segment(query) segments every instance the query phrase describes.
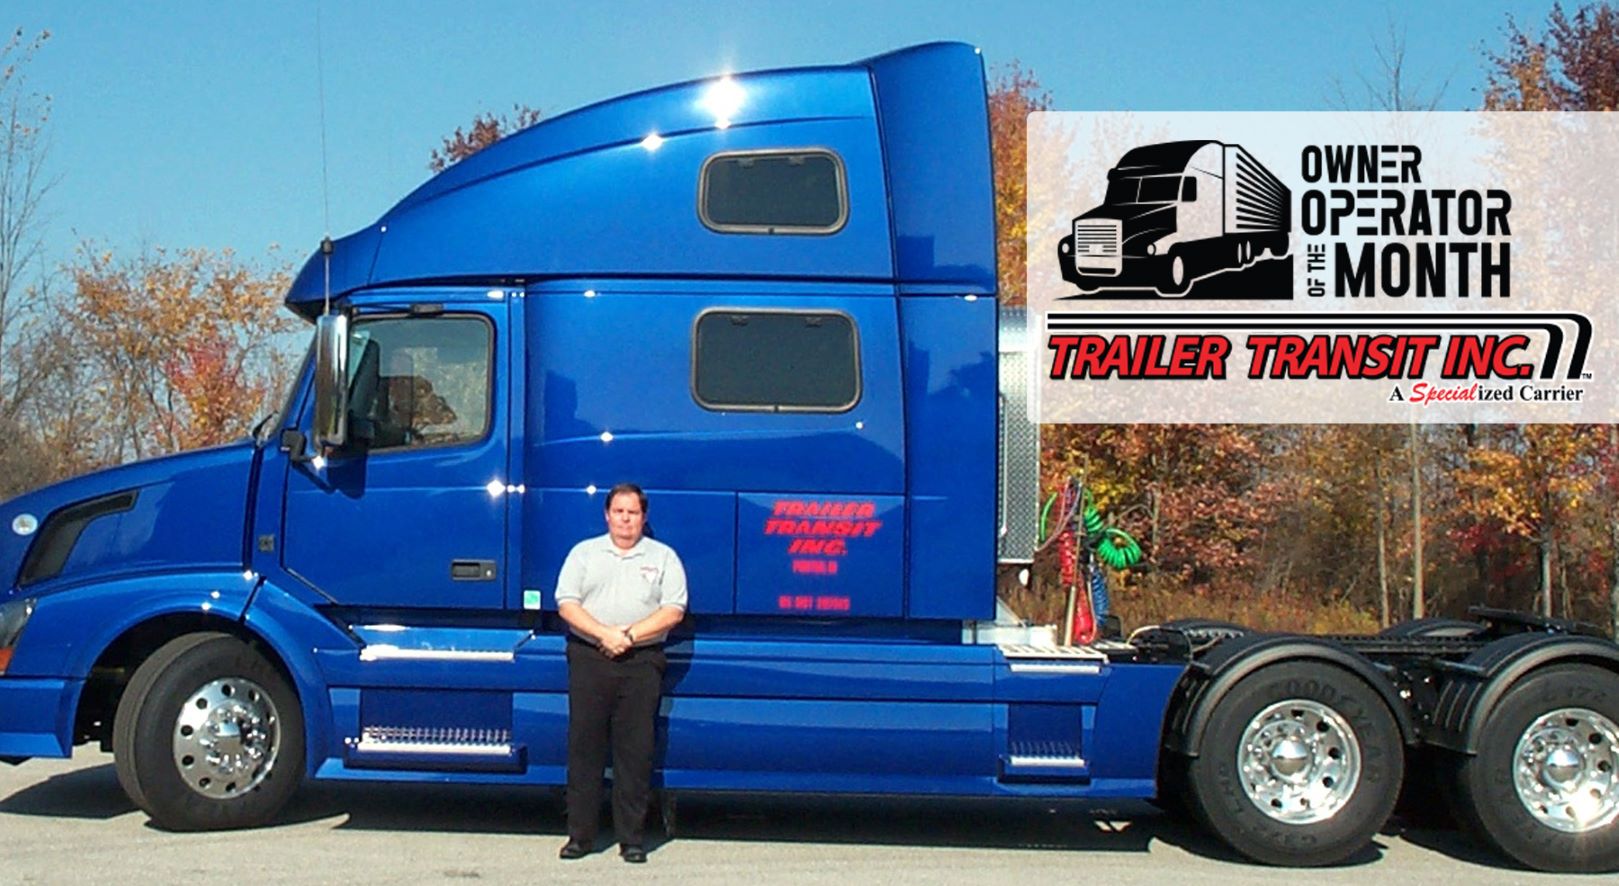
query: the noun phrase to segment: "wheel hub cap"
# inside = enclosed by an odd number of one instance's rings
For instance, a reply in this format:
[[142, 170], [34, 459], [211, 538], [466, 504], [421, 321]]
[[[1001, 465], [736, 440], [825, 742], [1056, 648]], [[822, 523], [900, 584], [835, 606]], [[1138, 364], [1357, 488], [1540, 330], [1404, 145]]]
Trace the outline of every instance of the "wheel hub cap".
[[279, 748], [279, 715], [266, 690], [251, 681], [235, 677], [216, 680], [198, 689], [183, 704], [173, 730], [173, 757], [184, 782], [195, 792], [211, 798], [229, 798], [250, 792], [269, 776]]
[[1244, 790], [1254, 805], [1272, 819], [1289, 824], [1310, 824], [1330, 819], [1347, 803], [1358, 783], [1362, 759], [1358, 741], [1347, 721], [1333, 709], [1318, 702], [1300, 699], [1276, 703], [1260, 711], [1247, 726], [1236, 752]]
[[1277, 743], [1271, 751], [1271, 769], [1279, 775], [1292, 780], [1300, 773], [1307, 769], [1311, 761], [1311, 753], [1309, 748], [1304, 742], [1290, 738]]
[[1584, 708], [1567, 708], [1548, 712], [1530, 723], [1520, 738], [1515, 751], [1514, 783], [1520, 800], [1531, 816], [1544, 825], [1566, 833], [1581, 833], [1601, 828], [1619, 819], [1619, 788], [1615, 771], [1619, 766], [1619, 726], [1602, 714]]

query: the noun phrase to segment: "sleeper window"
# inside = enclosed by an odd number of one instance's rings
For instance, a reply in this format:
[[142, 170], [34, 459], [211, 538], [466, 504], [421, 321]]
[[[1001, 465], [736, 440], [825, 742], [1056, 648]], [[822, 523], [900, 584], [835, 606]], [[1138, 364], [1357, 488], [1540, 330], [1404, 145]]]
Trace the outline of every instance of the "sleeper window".
[[857, 332], [851, 319], [845, 314], [830, 312], [719, 310], [705, 313], [698, 320], [695, 332], [693, 380], [694, 396], [703, 407], [715, 410], [803, 411], [842, 412], [854, 407], [860, 396]]
[[702, 167], [699, 208], [703, 223], [716, 231], [732, 233], [777, 233], [828, 234], [841, 229], [848, 215], [844, 171], [839, 157], [825, 150], [795, 150], [714, 155]]

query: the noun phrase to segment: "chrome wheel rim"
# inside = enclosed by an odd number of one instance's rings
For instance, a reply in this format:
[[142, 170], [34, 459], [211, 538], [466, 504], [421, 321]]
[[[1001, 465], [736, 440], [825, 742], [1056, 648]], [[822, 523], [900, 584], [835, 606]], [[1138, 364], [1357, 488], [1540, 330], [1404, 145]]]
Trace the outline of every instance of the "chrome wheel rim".
[[215, 680], [195, 691], [182, 706], [174, 726], [172, 744], [175, 763], [184, 782], [196, 793], [214, 799], [227, 799], [250, 793], [270, 775], [279, 750], [279, 716], [272, 699], [260, 685], [243, 678], [232, 677]]
[[1518, 741], [1514, 755], [1514, 783], [1519, 799], [1535, 821], [1563, 833], [1582, 833], [1606, 827], [1619, 818], [1619, 789], [1615, 771], [1619, 766], [1619, 726], [1600, 713], [1585, 708], [1564, 708], [1543, 714], [1530, 723]]
[[1244, 791], [1258, 809], [1273, 820], [1287, 824], [1306, 825], [1328, 820], [1338, 813], [1353, 795], [1361, 773], [1361, 753], [1358, 740], [1348, 722], [1332, 708], [1311, 700], [1297, 699], [1275, 703], [1259, 712], [1244, 731], [1236, 753]]

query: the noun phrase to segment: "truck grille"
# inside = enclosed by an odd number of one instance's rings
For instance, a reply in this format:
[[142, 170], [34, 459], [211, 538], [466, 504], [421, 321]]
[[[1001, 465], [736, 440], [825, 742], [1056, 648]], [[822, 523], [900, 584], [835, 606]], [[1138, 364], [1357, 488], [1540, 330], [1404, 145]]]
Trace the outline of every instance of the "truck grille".
[[1091, 275], [1116, 276], [1122, 272], [1121, 237], [1122, 223], [1116, 220], [1075, 220], [1073, 237], [1075, 268], [1082, 273]]
[[1119, 255], [1120, 225], [1117, 221], [1106, 221], [1084, 220], [1074, 222], [1074, 240], [1075, 254], [1080, 257], [1089, 256], [1112, 258]]

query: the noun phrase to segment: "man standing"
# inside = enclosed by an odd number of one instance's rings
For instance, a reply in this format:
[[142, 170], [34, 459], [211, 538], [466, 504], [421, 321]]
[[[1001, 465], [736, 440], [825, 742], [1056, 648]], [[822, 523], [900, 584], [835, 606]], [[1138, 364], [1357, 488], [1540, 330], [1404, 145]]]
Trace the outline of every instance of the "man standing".
[[567, 777], [568, 840], [559, 853], [562, 859], [581, 859], [594, 848], [602, 782], [610, 735], [613, 768], [612, 811], [621, 857], [632, 864], [646, 862], [642, 833], [649, 801], [655, 725], [666, 661], [662, 646], [666, 633], [683, 619], [687, 597], [685, 572], [673, 549], [643, 534], [647, 508], [646, 495], [637, 485], [626, 483], [612, 487], [605, 502], [607, 534], [575, 544], [563, 564], [556, 591], [559, 614], [571, 628], [566, 649], [569, 668], [569, 731]]

